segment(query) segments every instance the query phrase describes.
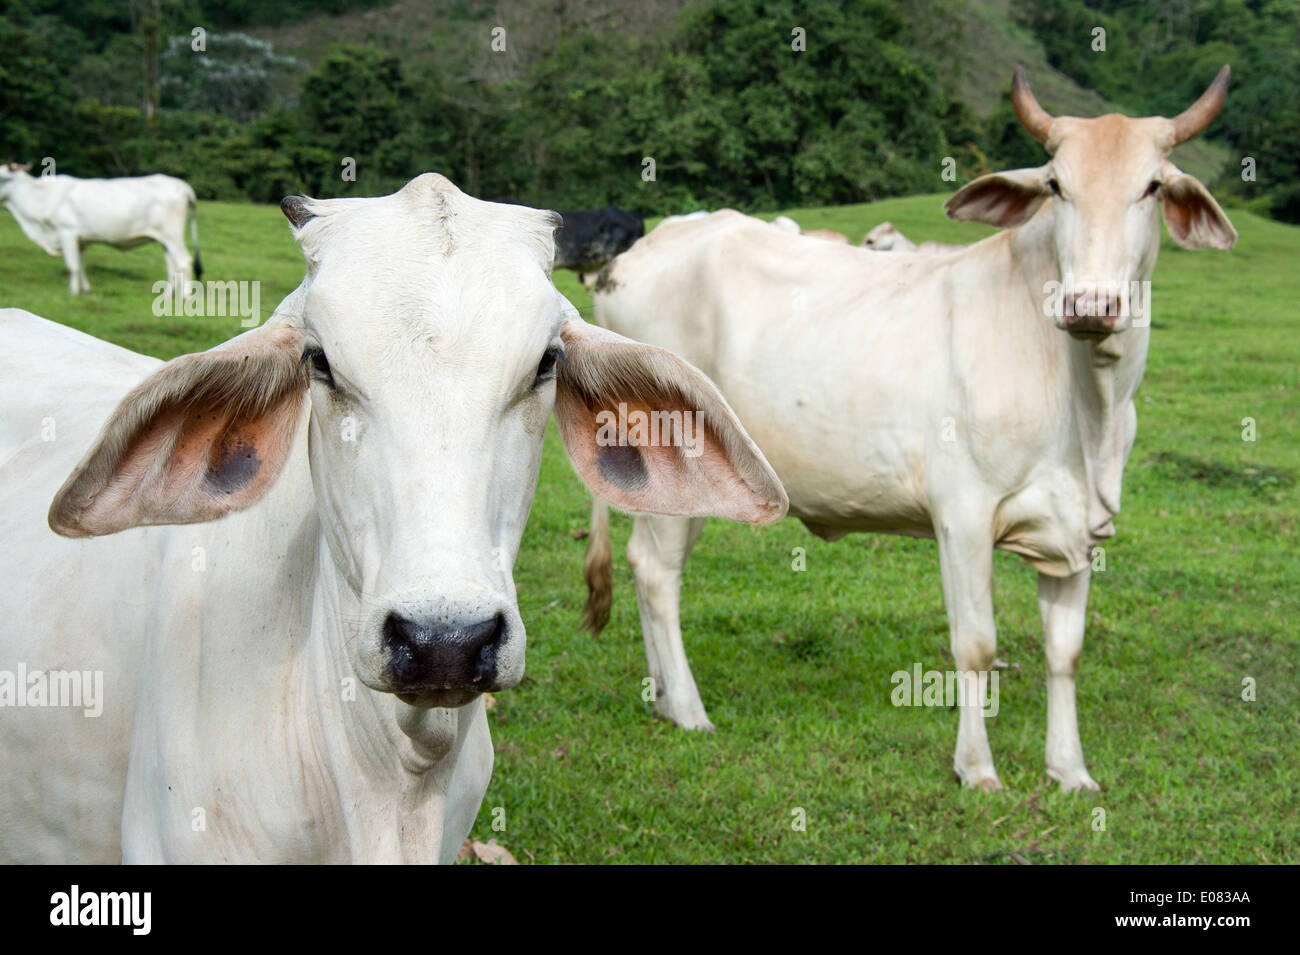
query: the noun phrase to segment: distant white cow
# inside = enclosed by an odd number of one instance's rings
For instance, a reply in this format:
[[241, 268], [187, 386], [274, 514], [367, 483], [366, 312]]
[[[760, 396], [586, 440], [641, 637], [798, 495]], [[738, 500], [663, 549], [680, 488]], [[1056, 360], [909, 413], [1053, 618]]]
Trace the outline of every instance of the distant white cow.
[[[81, 256], [86, 245], [99, 243], [126, 250], [154, 240], [164, 248], [168, 282], [188, 283], [202, 274], [198, 243], [195, 193], [185, 181], [165, 175], [108, 179], [81, 179], [66, 175], [30, 176], [27, 165], [0, 165], [0, 197], [27, 236], [51, 255], [62, 255], [69, 272], [69, 293], [90, 292]], [[194, 248], [193, 269], [184, 236], [187, 216]]]
[[[961, 701], [954, 769], [965, 785], [999, 788], [980, 703], [996, 648], [991, 582], [993, 548], [1020, 553], [1037, 569], [1047, 668], [1046, 772], [1066, 789], [1096, 788], [1083, 758], [1076, 717], [1075, 677], [1082, 646], [1093, 548], [1114, 534], [1124, 465], [1136, 435], [1135, 394], [1144, 372], [1150, 335], [1149, 285], [1159, 251], [1161, 212], [1173, 240], [1186, 248], [1231, 248], [1237, 233], [1204, 185], [1169, 162], [1169, 151], [1202, 131], [1222, 107], [1229, 83], [1227, 66], [1198, 102], [1176, 118], [1052, 117], [1039, 106], [1018, 70], [1011, 96], [1019, 119], [1052, 157], [1041, 167], [986, 174], [958, 190], [944, 206], [952, 218], [986, 222], [1006, 230], [949, 255], [862, 255], [859, 249], [804, 243], [733, 211], [657, 230], [606, 268], [609, 279], [595, 297], [596, 321], [625, 335], [671, 348], [711, 375], [776, 469], [790, 497], [790, 512], [827, 540], [858, 530], [936, 537]], [[658, 711], [686, 727], [710, 726], [683, 650], [678, 608], [681, 571], [703, 521], [638, 515], [629, 547]], [[590, 621], [598, 628], [610, 600], [608, 542], [589, 543]], [[605, 509], [597, 505], [594, 525], [605, 534]]]
[[[160, 363], [17, 310], [0, 311], [0, 720], [0, 860], [7, 862], [451, 862], [471, 826], [489, 780], [493, 754], [481, 693], [514, 687], [523, 675], [525, 635], [511, 571], [537, 482], [543, 438], [553, 408], [574, 467], [594, 492], [638, 509], [769, 522], [785, 512], [786, 498], [771, 470], [706, 377], [675, 356], [585, 324], [550, 282], [555, 214], [468, 198], [445, 178], [429, 173], [389, 197], [284, 201], [307, 262], [307, 276], [264, 325], [207, 352]], [[690, 445], [602, 439], [600, 412], [627, 406], [694, 416]]]
[[947, 244], [929, 241], [918, 244], [913, 243], [888, 221], [886, 221], [873, 228], [864, 237], [861, 247], [877, 251], [916, 251], [925, 253], [955, 251], [966, 248], [961, 244]]

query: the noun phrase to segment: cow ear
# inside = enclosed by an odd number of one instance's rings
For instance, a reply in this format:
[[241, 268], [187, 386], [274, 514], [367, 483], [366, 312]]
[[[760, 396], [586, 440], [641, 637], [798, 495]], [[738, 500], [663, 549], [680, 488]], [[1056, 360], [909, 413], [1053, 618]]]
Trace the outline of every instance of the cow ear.
[[750, 523], [767, 524], [784, 516], [789, 502], [778, 478], [709, 378], [670, 351], [636, 342], [578, 320], [568, 320], [563, 328], [564, 358], [558, 370], [555, 414], [569, 458], [580, 477], [595, 495], [624, 510], [683, 516], [715, 515]]
[[303, 344], [301, 330], [283, 325], [267, 325], [239, 336], [207, 352], [182, 356], [166, 364], [127, 395], [113, 412], [95, 444], [56, 495], [47, 518], [52, 531], [68, 537], [98, 536], [141, 525], [178, 524], [212, 520], [256, 502], [272, 485], [286, 460], [302, 414], [307, 378], [301, 359]]
[[1166, 161], [1162, 168], [1162, 186], [1160, 192], [1164, 220], [1171, 236], [1179, 245], [1189, 249], [1213, 248], [1223, 250], [1231, 249], [1239, 235], [1217, 202], [1200, 181]]
[[1029, 220], [1051, 192], [1046, 182], [1045, 166], [985, 174], [963, 187], [946, 201], [944, 211], [950, 218], [963, 221], [977, 221], [1003, 228], [1013, 228]]

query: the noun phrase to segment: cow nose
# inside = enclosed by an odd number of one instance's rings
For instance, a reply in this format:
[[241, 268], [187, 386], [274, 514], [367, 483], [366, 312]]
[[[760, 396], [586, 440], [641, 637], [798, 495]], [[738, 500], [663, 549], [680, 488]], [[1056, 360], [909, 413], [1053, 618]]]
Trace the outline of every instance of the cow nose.
[[1112, 292], [1098, 291], [1086, 291], [1076, 295], [1074, 306], [1074, 313], [1076, 317], [1093, 319], [1095, 324], [1103, 320], [1110, 319], [1109, 324], [1114, 325], [1114, 320], [1119, 314], [1119, 300], [1117, 295]]
[[422, 689], [449, 689], [480, 691], [492, 689], [497, 675], [497, 655], [508, 634], [503, 614], [476, 621], [449, 621], [444, 617], [423, 620], [409, 618], [390, 611], [383, 624], [383, 644], [389, 655], [389, 681], [395, 691]]

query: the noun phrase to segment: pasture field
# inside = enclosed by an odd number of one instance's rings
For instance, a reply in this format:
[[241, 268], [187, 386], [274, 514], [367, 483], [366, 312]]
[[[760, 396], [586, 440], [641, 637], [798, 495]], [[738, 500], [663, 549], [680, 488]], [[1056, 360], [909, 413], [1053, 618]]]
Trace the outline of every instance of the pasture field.
[[[527, 676], [519, 687], [498, 695], [489, 716], [497, 754], [494, 776], [472, 836], [500, 841], [522, 862], [1300, 863], [1300, 604], [1296, 475], [1300, 472], [1298, 273], [1300, 230], [1229, 208], [1242, 239], [1231, 253], [1186, 252], [1165, 238], [1154, 280], [1152, 352], [1138, 400], [1139, 430], [1104, 571], [1094, 575], [1079, 683], [1080, 724], [1086, 758], [1101, 793], [1061, 794], [1044, 774], [1045, 682], [1034, 572], [1016, 556], [998, 554], [995, 578], [1002, 697], [988, 732], [1005, 793], [962, 791], [950, 771], [958, 716], [943, 708], [894, 708], [892, 672], [949, 667], [948, 634], [934, 542], [863, 534], [823, 543], [793, 520], [760, 529], [711, 520], [687, 566], [681, 615], [687, 651], [717, 734], [688, 733], [654, 719], [640, 696], [645, 667], [632, 579], [622, 555], [632, 521], [614, 515], [615, 603], [610, 626], [598, 640], [577, 632], [589, 500], [550, 428], [535, 502], [515, 573], [528, 639]], [[205, 348], [239, 332], [239, 318], [154, 317], [150, 285], [163, 277], [162, 249], [155, 245], [124, 253], [96, 246], [85, 255], [92, 295], [71, 299], [62, 260], [43, 254], [5, 214], [0, 217], [0, 306], [18, 306], [160, 358]], [[201, 203], [199, 217], [206, 279], [260, 280], [263, 318], [302, 278], [302, 259], [276, 207]], [[868, 227], [889, 218], [913, 240], [972, 241], [990, 230], [943, 219], [940, 195], [829, 209], [787, 210], [804, 228], [836, 228], [857, 241]], [[567, 271], [556, 282], [588, 317], [591, 301]], [[806, 572], [792, 570], [793, 548], [806, 549]], [[1256, 441], [1242, 440], [1244, 418], [1254, 419]], [[806, 812], [806, 831], [792, 828], [796, 808]], [[1253, 679], [1255, 700], [1242, 700], [1244, 679]]]

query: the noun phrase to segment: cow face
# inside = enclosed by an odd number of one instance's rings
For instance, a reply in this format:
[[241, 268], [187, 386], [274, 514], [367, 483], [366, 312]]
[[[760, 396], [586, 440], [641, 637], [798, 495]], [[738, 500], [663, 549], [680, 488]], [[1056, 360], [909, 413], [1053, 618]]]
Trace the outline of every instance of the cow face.
[[1053, 309], [1058, 326], [1079, 337], [1099, 339], [1132, 326], [1135, 310], [1134, 294], [1153, 272], [1159, 246], [1161, 209], [1173, 240], [1188, 248], [1231, 248], [1238, 234], [1201, 182], [1177, 169], [1167, 158], [1171, 149], [1201, 132], [1217, 114], [1226, 96], [1230, 68], [1226, 66], [1196, 104], [1174, 119], [1156, 117], [1135, 119], [1115, 114], [1089, 119], [1051, 116], [1036, 103], [1021, 70], [1016, 70], [1011, 97], [1019, 119], [1053, 157], [1045, 166], [984, 175], [958, 191], [944, 206], [949, 216], [1007, 227], [1024, 225], [1045, 205], [1043, 225], [1051, 234], [1044, 236], [1061, 279]]
[[876, 226], [867, 233], [860, 246], [877, 251], [889, 251], [902, 248], [913, 247], [891, 223], [887, 221]]
[[13, 162], [0, 164], [0, 201], [6, 199], [16, 179], [26, 175], [30, 168], [30, 164], [22, 165]]
[[[593, 490], [622, 507], [672, 513], [714, 513], [764, 523], [785, 513], [785, 496], [777, 480], [707, 379], [673, 355], [587, 327], [549, 281], [554, 214], [473, 200], [441, 176], [425, 174], [388, 198], [315, 200], [293, 197], [282, 203], [307, 260], [307, 276], [268, 323], [211, 351], [171, 361], [124, 400], [87, 458], [57, 495], [49, 517], [52, 528], [68, 536], [90, 536], [137, 525], [209, 520], [259, 501], [286, 465], [303, 430], [327, 577], [324, 587], [345, 620], [335, 621], [361, 682], [416, 706], [460, 706], [484, 691], [512, 687], [524, 674], [524, 629], [516, 604], [512, 570], [536, 484], [543, 438], [554, 405], [570, 458]], [[703, 450], [692, 457], [668, 448], [603, 447], [591, 411], [621, 404], [706, 413]]]

